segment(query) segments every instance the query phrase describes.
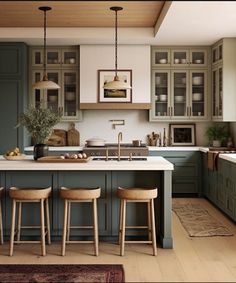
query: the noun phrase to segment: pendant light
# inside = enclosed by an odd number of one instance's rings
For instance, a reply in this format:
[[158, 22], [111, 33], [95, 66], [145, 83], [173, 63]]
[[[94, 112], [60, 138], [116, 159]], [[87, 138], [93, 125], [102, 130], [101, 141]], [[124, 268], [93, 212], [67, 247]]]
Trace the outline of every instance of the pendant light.
[[115, 11], [115, 75], [113, 81], [107, 82], [103, 87], [104, 89], [111, 90], [122, 90], [131, 89], [131, 87], [127, 82], [123, 81], [120, 80], [117, 74], [117, 12], [124, 9], [124, 8], [115, 6], [114, 7], [110, 7], [110, 10]]
[[48, 80], [46, 69], [46, 12], [52, 9], [51, 7], [43, 6], [41, 7], [38, 8], [38, 9], [44, 12], [44, 39], [43, 56], [43, 78], [42, 80], [37, 82], [33, 85], [33, 89], [59, 89], [60, 87], [59, 85], [52, 81]]

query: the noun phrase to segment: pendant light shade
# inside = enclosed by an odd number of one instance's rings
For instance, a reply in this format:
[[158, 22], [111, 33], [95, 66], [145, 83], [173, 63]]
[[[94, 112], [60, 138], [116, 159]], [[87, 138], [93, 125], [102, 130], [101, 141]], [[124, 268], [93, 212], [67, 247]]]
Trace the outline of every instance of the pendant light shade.
[[44, 7], [39, 7], [39, 11], [40, 10], [44, 12], [44, 40], [43, 57], [43, 78], [42, 80], [37, 82], [34, 84], [33, 85], [33, 89], [59, 89], [60, 87], [59, 85], [52, 81], [48, 80], [46, 68], [46, 12], [52, 9], [51, 7], [43, 6]]
[[122, 90], [131, 89], [131, 86], [126, 82], [122, 80], [121, 81], [119, 77], [117, 74], [117, 28], [118, 24], [117, 17], [117, 12], [124, 9], [121, 7], [111, 7], [110, 10], [115, 11], [115, 75], [113, 81], [110, 81], [106, 83], [103, 87], [104, 89], [111, 90]]

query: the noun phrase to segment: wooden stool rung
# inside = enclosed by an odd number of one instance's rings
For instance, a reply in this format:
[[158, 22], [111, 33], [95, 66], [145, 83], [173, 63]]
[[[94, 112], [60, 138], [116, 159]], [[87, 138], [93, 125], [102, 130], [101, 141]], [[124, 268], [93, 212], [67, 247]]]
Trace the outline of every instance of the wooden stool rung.
[[71, 244], [80, 243], [94, 243], [94, 241], [84, 240], [78, 241], [74, 240], [76, 241], [66, 241], [66, 243], [73, 243]]
[[146, 226], [125, 226], [125, 228], [130, 229], [147, 229], [150, 227]]
[[21, 241], [15, 240], [14, 239], [14, 243], [18, 244], [23, 243], [41, 243], [41, 241], [38, 241], [34, 240], [36, 241], [28, 240], [27, 241], [19, 240]]
[[125, 243], [132, 243], [137, 244], [135, 243], [139, 244], [148, 243], [149, 244], [153, 242], [151, 241], [144, 241], [146, 240], [140, 241], [142, 240], [138, 241], [134, 240], [128, 240], [130, 241], [125, 241]]
[[70, 226], [70, 229], [91, 229], [94, 227], [92, 226], [88, 226], [84, 225], [82, 226]]

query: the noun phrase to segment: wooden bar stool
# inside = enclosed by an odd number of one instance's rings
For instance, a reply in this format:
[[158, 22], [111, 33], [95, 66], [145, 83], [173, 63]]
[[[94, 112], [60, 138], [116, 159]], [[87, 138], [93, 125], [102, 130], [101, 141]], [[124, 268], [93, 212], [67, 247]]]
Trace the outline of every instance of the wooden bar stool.
[[3, 244], [3, 228], [2, 213], [2, 207], [1, 198], [2, 200], [3, 187], [0, 187], [0, 243]]
[[[117, 190], [117, 195], [120, 199], [120, 204], [119, 227], [119, 235], [120, 255], [123, 256], [124, 254], [124, 247], [125, 243], [151, 243], [153, 247], [153, 255], [157, 255], [156, 246], [156, 238], [155, 223], [154, 204], [154, 200], [157, 196], [158, 192], [157, 188], [152, 189], [142, 188], [123, 188], [119, 187]], [[126, 202], [146, 202], [148, 210], [148, 226], [126, 226]], [[125, 241], [125, 228], [135, 229], [133, 228], [141, 228], [148, 229], [148, 241]]]
[[[49, 210], [48, 199], [50, 195], [51, 191], [51, 187], [45, 188], [21, 188], [11, 187], [9, 190], [9, 194], [12, 199], [12, 214], [11, 227], [10, 244], [10, 248], [9, 255], [12, 256], [13, 254], [13, 249], [14, 243], [41, 243], [41, 248], [42, 256], [46, 255], [45, 237], [47, 234], [47, 240], [49, 245], [51, 243], [50, 234], [50, 229]], [[40, 203], [40, 212], [41, 226], [21, 226], [22, 203], [33, 203], [35, 202]], [[20, 234], [22, 228], [41, 228], [41, 241], [24, 241], [20, 240]], [[18, 216], [17, 229], [15, 229], [15, 223], [17, 203], [18, 203]], [[45, 216], [44, 212], [46, 208], [46, 228], [45, 225]], [[17, 236], [17, 240], [15, 240], [15, 233]]]
[[[62, 240], [61, 255], [64, 256], [65, 254], [65, 249], [66, 243], [94, 243], [94, 254], [98, 257], [98, 231], [97, 208], [97, 198], [99, 198], [101, 194], [101, 188], [95, 188], [91, 189], [87, 188], [71, 188], [61, 187], [60, 194], [64, 201], [64, 220]], [[93, 226], [71, 226], [70, 223], [71, 207], [71, 203], [78, 203], [81, 202], [92, 202], [93, 206]], [[70, 229], [75, 228], [91, 229], [91, 227], [94, 231], [94, 241], [72, 241], [69, 239], [70, 235]]]

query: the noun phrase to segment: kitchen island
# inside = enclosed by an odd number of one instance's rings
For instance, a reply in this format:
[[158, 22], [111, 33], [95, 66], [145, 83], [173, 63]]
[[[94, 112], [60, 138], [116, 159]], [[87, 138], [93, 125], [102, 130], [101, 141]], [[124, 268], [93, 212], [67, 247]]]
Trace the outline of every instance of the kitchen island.
[[[0, 185], [6, 188], [3, 200], [3, 208], [5, 235], [8, 236], [9, 232], [11, 212], [11, 204], [8, 195], [8, 191], [11, 186], [26, 187], [43, 187], [52, 186], [53, 189], [50, 204], [51, 226], [53, 239], [60, 239], [61, 235], [63, 218], [63, 203], [59, 196], [59, 190], [61, 186], [74, 187], [102, 187], [102, 192], [101, 197], [98, 201], [99, 235], [101, 240], [113, 241], [117, 239], [118, 231], [119, 200], [116, 196], [116, 190], [118, 186], [127, 187], [158, 187], [159, 191], [158, 197], [155, 201], [157, 236], [160, 241], [163, 248], [173, 248], [171, 225], [171, 205], [172, 175], [173, 165], [162, 157], [147, 157], [147, 160], [117, 161], [90, 160], [88, 163], [42, 163], [34, 161], [31, 156], [27, 156], [24, 160], [18, 161], [8, 161], [0, 156]], [[145, 225], [146, 217], [146, 206], [142, 203], [137, 204], [130, 204], [127, 210], [127, 225]], [[91, 222], [91, 211], [88, 203], [73, 207], [72, 214], [72, 225], [80, 225]], [[39, 212], [35, 207], [30, 204], [26, 204], [22, 214], [25, 225], [28, 225], [37, 219], [39, 220]], [[76, 231], [71, 232], [71, 237], [88, 237], [93, 234], [89, 231]], [[128, 237], [134, 236], [138, 238], [144, 237], [146, 231], [127, 231]], [[28, 231], [26, 230], [23, 235], [37, 235], [37, 231]]]

